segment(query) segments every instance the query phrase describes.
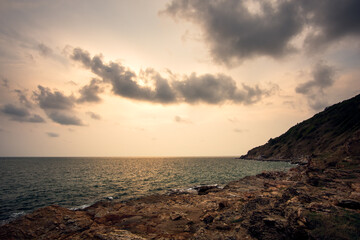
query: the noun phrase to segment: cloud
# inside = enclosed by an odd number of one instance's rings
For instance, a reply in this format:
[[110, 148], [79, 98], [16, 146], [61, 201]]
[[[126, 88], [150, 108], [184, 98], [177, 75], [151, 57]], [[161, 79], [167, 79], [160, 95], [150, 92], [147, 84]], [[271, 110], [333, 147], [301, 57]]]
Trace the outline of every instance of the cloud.
[[77, 86], [78, 84], [76, 82], [72, 81], [68, 81], [67, 83], [66, 81], [66, 84], [73, 85], [73, 86]]
[[308, 103], [311, 108], [317, 111], [322, 109], [328, 105], [324, 95], [324, 90], [330, 87], [334, 84], [335, 80], [334, 79], [336, 71], [334, 67], [328, 65], [324, 62], [320, 60], [314, 67], [312, 71], [312, 79], [303, 83], [299, 84], [295, 89], [296, 92], [303, 95], [307, 97]]
[[71, 57], [74, 60], [82, 63], [84, 67], [88, 68], [95, 74], [102, 79], [104, 84], [111, 84], [113, 93], [116, 95], [131, 99], [163, 104], [180, 103], [185, 102], [191, 104], [201, 103], [216, 104], [227, 102], [248, 104], [252, 104], [271, 94], [272, 90], [264, 90], [257, 86], [252, 87], [242, 84], [240, 89], [231, 77], [221, 74], [214, 75], [210, 74], [198, 75], [194, 72], [188, 76], [184, 75], [182, 79], [172, 74], [172, 81], [163, 78], [159, 73], [152, 69], [148, 69], [141, 71], [138, 77], [134, 72], [118, 63], [110, 62], [109, 64], [103, 63], [102, 59], [99, 55], [91, 57], [89, 53], [79, 48], [74, 48]]
[[38, 91], [34, 91], [34, 96], [40, 107], [44, 109], [68, 110], [73, 108], [75, 103], [75, 97], [71, 96], [66, 96], [62, 93], [56, 90], [53, 92], [48, 88], [42, 87], [44, 86], [39, 85], [38, 87]]
[[45, 113], [47, 114], [47, 116], [55, 122], [60, 124], [63, 125], [71, 125], [82, 126], [85, 124], [79, 118], [75, 116], [65, 112], [57, 111], [49, 111]]
[[82, 103], [86, 102], [95, 103], [101, 102], [101, 98], [97, 95], [102, 92], [103, 92], [103, 88], [100, 85], [101, 81], [97, 79], [92, 79], [90, 83], [79, 90], [80, 96], [77, 100], [78, 103]]
[[51, 48], [42, 43], [39, 43], [37, 47], [40, 54], [40, 55], [45, 57], [50, 56], [53, 52]]
[[356, 0], [332, 1], [323, 0], [315, 1], [302, 0], [296, 1], [269, 0], [265, 1], [215, 0], [211, 1], [205, 0], [172, 0], [160, 14], [168, 15], [176, 19], [183, 19], [197, 24], [201, 29], [214, 61], [229, 65], [258, 56], [267, 56], [275, 58], [280, 58], [295, 51], [291, 41], [306, 29], [307, 35], [303, 44], [315, 50], [314, 46], [325, 46], [332, 42], [340, 40], [348, 36], [358, 36], [360, 32], [360, 2]]
[[7, 104], [2, 108], [2, 112], [6, 114], [22, 118], [22, 117], [26, 117], [26, 116], [30, 115], [30, 114], [27, 109], [15, 106], [11, 104]]
[[296, 92], [299, 93], [303, 94], [307, 94], [311, 93], [314, 89], [318, 89], [319, 91], [323, 91], [324, 89], [329, 87], [333, 85], [334, 81], [334, 77], [335, 71], [334, 67], [329, 66], [327, 65], [323, 62], [318, 62], [314, 68], [313, 71], [312, 75], [312, 79], [304, 83], [300, 84], [296, 87]]
[[23, 105], [27, 107], [28, 108], [32, 108], [32, 104], [28, 99], [25, 93], [24, 92], [24, 91], [17, 89], [13, 91], [16, 93], [17, 93], [19, 102]]
[[148, 101], [162, 103], [166, 104], [172, 102], [175, 98], [174, 94], [168, 84], [168, 82], [155, 72], [150, 70], [146, 73], [154, 83], [154, 90], [148, 86], [142, 86], [136, 81], [137, 77], [135, 73], [120, 64], [111, 62], [108, 64], [104, 64], [100, 56], [95, 56], [91, 58], [89, 53], [79, 48], [75, 48], [71, 57], [73, 60], [81, 62], [85, 67], [91, 69], [92, 72], [102, 78], [105, 83], [110, 83], [112, 86], [112, 90], [114, 94], [127, 98], [138, 100]]
[[239, 89], [236, 85], [235, 81], [230, 77], [220, 74], [216, 75], [208, 74], [198, 76], [194, 73], [189, 76], [185, 77], [184, 81], [174, 81], [174, 88], [179, 92], [182, 97], [182, 100], [188, 103], [193, 103], [204, 102], [210, 104], [217, 104], [229, 100], [235, 103], [240, 103], [249, 104], [254, 103], [261, 99], [261, 97], [266, 93], [257, 86], [253, 87], [250, 87], [244, 84], [242, 89]]
[[56, 138], [60, 136], [58, 133], [50, 132], [45, 133], [50, 137], [52, 138]]
[[89, 111], [90, 112], [86, 112], [86, 114], [88, 114], [92, 119], [97, 120], [101, 120], [101, 116], [100, 115]]
[[183, 118], [179, 116], [175, 116], [174, 119], [175, 122], [180, 123], [190, 124], [193, 122], [188, 119]]
[[5, 104], [0, 110], [3, 114], [10, 116], [12, 121], [22, 122], [41, 123], [45, 122], [45, 120], [40, 116], [36, 114], [32, 114], [25, 108], [16, 106], [12, 104]]
[[9, 83], [8, 79], [4, 78], [2, 78], [2, 86], [6, 88], [9, 88]]
[[294, 48], [290, 43], [293, 37], [297, 35], [302, 29], [302, 18], [299, 13], [297, 4], [289, 1], [279, 1], [276, 7], [265, 1], [258, 1], [259, 11], [255, 13], [252, 13], [245, 1], [230, 0], [226, 1], [210, 1], [196, 0], [192, 1], [182, 0], [177, 1], [173, 1], [160, 13], [169, 15], [177, 19], [184, 19], [198, 24], [202, 30], [204, 37], [210, 48], [211, 54], [215, 61], [229, 65], [237, 61], [241, 61], [245, 59], [263, 55], [278, 58], [293, 52]]
[[321, 0], [317, 1], [301, 1], [304, 11], [308, 13], [308, 22], [314, 30], [310, 32], [304, 42], [309, 46], [311, 50], [328, 45], [333, 42], [343, 39], [344, 37], [359, 36], [360, 32], [360, 2], [357, 0], [350, 0], [334, 1]]
[[75, 96], [65, 96], [63, 93], [56, 90], [52, 91], [48, 88], [38, 85], [38, 91], [34, 91], [33, 95], [35, 100], [38, 104], [45, 112], [48, 117], [55, 122], [64, 125], [69, 125], [84, 126], [83, 122], [79, 118], [74, 115], [73, 110], [76, 100]]

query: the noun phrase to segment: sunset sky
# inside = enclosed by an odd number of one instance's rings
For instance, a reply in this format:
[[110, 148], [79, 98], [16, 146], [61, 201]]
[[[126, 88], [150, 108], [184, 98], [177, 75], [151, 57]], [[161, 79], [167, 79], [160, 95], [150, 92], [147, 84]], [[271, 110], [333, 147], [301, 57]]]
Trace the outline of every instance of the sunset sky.
[[37, 0], [0, 0], [0, 156], [239, 156], [256, 146], [266, 143], [269, 138], [278, 136], [294, 125], [312, 116], [330, 105], [354, 96], [360, 93], [360, 0], [300, 0], [296, 1], [276, 0], [263, 1], [207, 0], [97, 0], [61, 0], [57, 1]]

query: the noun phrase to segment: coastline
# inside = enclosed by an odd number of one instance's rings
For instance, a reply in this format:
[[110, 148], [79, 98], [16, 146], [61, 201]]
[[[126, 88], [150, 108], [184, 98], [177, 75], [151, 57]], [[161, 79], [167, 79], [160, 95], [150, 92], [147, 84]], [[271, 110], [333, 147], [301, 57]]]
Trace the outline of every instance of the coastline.
[[[129, 239], [224, 239], [228, 238], [237, 239], [280, 239], [295, 238], [300, 239], [317, 238], [325, 236], [340, 237], [336, 234], [360, 234], [358, 229], [359, 223], [353, 219], [360, 219], [360, 171], [358, 167], [350, 169], [338, 169], [334, 168], [322, 169], [311, 168], [306, 166], [298, 166], [286, 172], [264, 172], [255, 176], [249, 176], [229, 183], [223, 188], [210, 187], [197, 194], [184, 192], [178, 193], [147, 196], [125, 201], [111, 200], [100, 201], [84, 209], [78, 210], [71, 210], [57, 206], [51, 206], [39, 209], [10, 223], [0, 227], [0, 239], [48, 238], [81, 239], [120, 239], [125, 236]], [[321, 223], [331, 224], [333, 216], [342, 219], [342, 223], [334, 222], [331, 231], [325, 230], [329, 228]]]
[[[278, 170], [290, 169], [292, 165], [285, 163], [267, 163], [237, 160], [233, 157], [213, 157], [207, 158], [178, 157], [174, 158], [139, 158], [135, 161], [131, 158], [115, 158], [111, 159], [105, 158], [59, 158], [55, 159], [51, 158], [41, 159], [34, 158], [16, 159], [11, 159], [1, 162], [0, 167], [7, 173], [2, 176], [0, 199], [0, 222], [4, 224], [6, 220], [30, 213], [39, 208], [55, 204], [68, 208], [76, 208], [86, 204], [91, 204], [109, 197], [116, 199], [132, 199], [156, 193], [165, 193], [172, 189], [190, 188], [202, 184], [217, 184], [224, 185], [233, 180], [239, 179], [245, 176], [258, 174], [267, 169]], [[23, 169], [30, 164], [31, 169]], [[74, 167], [76, 171], [67, 171]], [[20, 181], [16, 179], [26, 179], [26, 181]]]

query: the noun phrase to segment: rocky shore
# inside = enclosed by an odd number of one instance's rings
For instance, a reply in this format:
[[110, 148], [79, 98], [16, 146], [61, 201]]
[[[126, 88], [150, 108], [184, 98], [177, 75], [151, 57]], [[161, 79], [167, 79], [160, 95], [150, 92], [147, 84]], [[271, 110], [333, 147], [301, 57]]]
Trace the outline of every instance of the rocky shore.
[[360, 239], [360, 94], [353, 98], [327, 108], [313, 117], [291, 128], [287, 132], [263, 145], [251, 150], [240, 158], [253, 159], [264, 161], [284, 160], [300, 164], [287, 172], [267, 172], [254, 176], [250, 176], [230, 183], [221, 189], [214, 186], [199, 187], [189, 191], [176, 191], [166, 195], [154, 195], [124, 202], [112, 200], [102, 201], [82, 210], [71, 210], [57, 206], [45, 207], [0, 227], [0, 239], [101, 239], [105, 240], [126, 239], [237, 239]]
[[299, 166], [287, 172], [267, 172], [254, 176], [250, 176], [230, 183], [221, 189], [215, 186], [200, 188], [195, 192], [176, 192], [165, 195], [154, 195], [124, 202], [113, 200], [102, 201], [82, 210], [71, 210], [57, 206], [51, 206], [39, 209], [12, 222], [0, 227], [0, 239], [102, 239], [106, 240], [121, 239], [358, 239], [360, 235], [360, 172], [359, 163], [323, 169], [310, 166]]

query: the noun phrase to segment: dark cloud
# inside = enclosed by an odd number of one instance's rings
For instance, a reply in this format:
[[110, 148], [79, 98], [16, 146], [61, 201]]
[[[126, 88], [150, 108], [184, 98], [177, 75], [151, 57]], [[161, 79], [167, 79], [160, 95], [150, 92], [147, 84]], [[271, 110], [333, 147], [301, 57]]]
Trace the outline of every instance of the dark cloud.
[[296, 92], [299, 93], [303, 94], [307, 94], [311, 93], [314, 89], [318, 89], [319, 91], [323, 91], [324, 89], [329, 87], [333, 85], [334, 81], [334, 77], [335, 71], [334, 67], [326, 65], [324, 62], [318, 62], [314, 68], [313, 71], [312, 75], [312, 79], [304, 83], [300, 84], [296, 87]]
[[334, 79], [336, 71], [334, 67], [328, 65], [320, 60], [314, 67], [312, 73], [312, 79], [306, 82], [302, 83], [297, 86], [295, 90], [297, 93], [302, 94], [307, 97], [308, 102], [310, 107], [316, 111], [321, 110], [328, 105], [328, 104], [324, 97], [324, 90], [330, 87], [334, 84], [335, 80]]
[[239, 89], [236, 85], [235, 81], [231, 78], [227, 76], [221, 74], [217, 75], [207, 74], [199, 76], [193, 73], [182, 81], [175, 81], [173, 85], [175, 89], [179, 92], [185, 102], [192, 103], [204, 102], [210, 104], [215, 104], [222, 103], [229, 100], [235, 103], [240, 103], [249, 104], [254, 103], [261, 99], [265, 92], [258, 87], [250, 87], [244, 84], [242, 89]]
[[175, 116], [174, 119], [175, 122], [180, 123], [191, 124], [192, 122], [188, 119], [178, 116]]
[[359, 36], [360, 32], [360, 1], [356, 0], [333, 0], [335, 1], [321, 0], [313, 1], [309, 0], [301, 1], [304, 11], [308, 13], [308, 23], [314, 28], [308, 35], [305, 42], [309, 46], [311, 50], [324, 46], [348, 36]]
[[50, 132], [45, 133], [50, 137], [52, 138], [56, 138], [60, 136], [58, 133]]
[[52, 49], [44, 44], [42, 42], [40, 45], [39, 43], [37, 47], [39, 52], [41, 56], [46, 56], [44, 57], [51, 55], [52, 53]]
[[49, 118], [53, 120], [53, 121], [62, 125], [71, 125], [82, 126], [84, 125], [82, 121], [77, 117], [73, 115], [70, 113], [68, 113], [60, 111], [47, 111], [46, 113]]
[[104, 64], [100, 56], [95, 56], [91, 58], [89, 53], [79, 48], [75, 48], [71, 57], [73, 60], [81, 62], [85, 67], [91, 69], [91, 71], [103, 79], [104, 82], [112, 84], [112, 91], [117, 95], [131, 99], [164, 103], [164, 104], [173, 102], [175, 100], [175, 96], [170, 87], [167, 81], [155, 72], [150, 70], [146, 72], [154, 83], [154, 89], [147, 86], [141, 86], [137, 81], [137, 75], [132, 71], [117, 63], [110, 62], [109, 64]]
[[162, 13], [165, 13], [176, 18], [182, 18], [197, 23], [201, 28], [204, 34], [205, 39], [210, 47], [211, 54], [215, 61], [227, 64], [231, 64], [236, 61], [263, 55], [277, 58], [285, 55], [294, 50], [289, 41], [302, 30], [302, 18], [299, 13], [298, 6], [292, 2], [284, 1], [279, 2], [277, 7], [272, 6], [269, 2], [263, 1], [258, 1], [260, 13], [252, 13], [244, 1], [233, 0], [221, 1], [193, 0], [195, 1], [180, 0], [171, 2]]
[[14, 121], [23, 122], [42, 123], [46, 121], [40, 116], [36, 114], [31, 114], [27, 109], [23, 107], [19, 107], [12, 104], [5, 104], [7, 105], [3, 106], [0, 110], [2, 113], [7, 115], [11, 117], [10, 119]]
[[56, 90], [53, 92], [48, 88], [42, 87], [44, 86], [39, 85], [38, 87], [38, 91], [35, 91], [34, 94], [35, 99], [39, 104], [39, 106], [43, 109], [51, 109], [64, 110], [68, 110], [73, 108], [75, 103], [75, 97], [71, 96], [66, 96], [62, 93]]
[[308, 34], [305, 41], [306, 46], [324, 46], [331, 42], [339, 40], [347, 36], [352, 36], [360, 34], [360, 2], [356, 0], [337, 0], [333, 1], [323, 0], [314, 1], [310, 0], [286, 1], [281, 0], [273, 1], [254, 1], [249, 5], [250, 1], [230, 0], [225, 1], [221, 0], [172, 0], [161, 13], [169, 15], [177, 19], [184, 19], [195, 23], [199, 25], [210, 48], [211, 54], [215, 61], [230, 65], [235, 62], [258, 56], [267, 56], [278, 58], [294, 51], [291, 41], [306, 28]]
[[56, 90], [52, 91], [48, 88], [43, 87], [39, 85], [38, 87], [38, 91], [34, 91], [34, 99], [45, 112], [47, 116], [55, 122], [64, 125], [69, 125], [84, 126], [83, 122], [79, 118], [74, 115], [73, 110], [76, 100], [75, 96], [66, 96], [62, 93]]
[[155, 87], [154, 98], [153, 96], [154, 101], [164, 103], [172, 103], [176, 101], [176, 94], [172, 88], [171, 87], [167, 79], [163, 78], [159, 73], [152, 69], [147, 69], [145, 72], [144, 77], [149, 78], [151, 82], [155, 82]]
[[[227, 102], [250, 104], [257, 102], [264, 96], [269, 95], [271, 91], [260, 89], [258, 86], [252, 87], [242, 84], [241, 88], [238, 88], [234, 80], [230, 77], [220, 74], [216, 75], [208, 74], [198, 76], [194, 73], [188, 76], [184, 76], [180, 81], [174, 74], [171, 82], [164, 78], [157, 72], [151, 69], [142, 72], [138, 77], [134, 72], [118, 63], [111, 62], [108, 64], [104, 64], [100, 56], [91, 57], [89, 53], [79, 48], [75, 48], [71, 57], [73, 60], [81, 62], [86, 68], [90, 69], [93, 73], [102, 78], [103, 83], [110, 83], [114, 94], [124, 97], [132, 99], [165, 104], [186, 102], [192, 104], [200, 103], [217, 104]], [[139, 81], [145, 81], [146, 85], [140, 85]]]
[[101, 102], [101, 98], [97, 95], [102, 92], [103, 92], [103, 88], [100, 86], [101, 82], [100, 80], [96, 79], [92, 79], [92, 81], [87, 85], [83, 87], [79, 90], [80, 96], [77, 100], [78, 103], [90, 102], [95, 103]]
[[18, 107], [11, 104], [7, 104], [2, 108], [2, 112], [6, 114], [22, 118], [22, 117], [26, 117], [26, 116], [30, 115], [29, 111], [25, 108]]
[[236, 84], [231, 78], [221, 75], [216, 76], [209, 74], [198, 76], [194, 73], [193, 73], [183, 81], [178, 81], [174, 82], [174, 86], [184, 99], [185, 102], [192, 103], [196, 103], [202, 101], [212, 104], [220, 103], [227, 99], [232, 99], [235, 93], [236, 88]]
[[86, 112], [86, 114], [87, 114], [93, 119], [97, 120], [101, 120], [101, 116], [98, 114], [91, 112]]

